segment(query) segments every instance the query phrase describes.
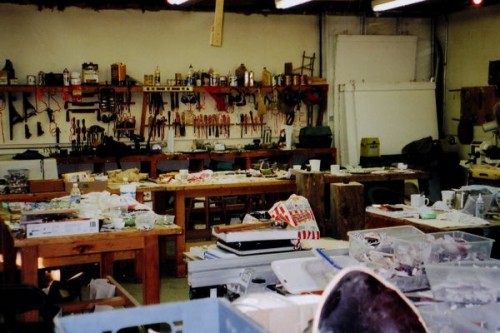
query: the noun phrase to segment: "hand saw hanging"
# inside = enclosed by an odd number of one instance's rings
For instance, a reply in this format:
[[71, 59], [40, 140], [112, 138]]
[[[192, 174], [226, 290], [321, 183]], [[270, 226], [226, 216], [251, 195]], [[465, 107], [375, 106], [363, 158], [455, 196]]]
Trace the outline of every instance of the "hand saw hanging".
[[223, 14], [224, 0], [216, 0], [215, 8], [215, 12], [214, 23], [211, 28], [210, 39], [210, 45], [213, 46], [221, 47], [222, 45], [223, 20]]

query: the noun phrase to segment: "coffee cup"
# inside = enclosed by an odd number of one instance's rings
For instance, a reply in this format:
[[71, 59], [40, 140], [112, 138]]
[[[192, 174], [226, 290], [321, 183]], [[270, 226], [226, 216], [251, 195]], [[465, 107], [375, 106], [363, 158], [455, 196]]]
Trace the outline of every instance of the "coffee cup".
[[330, 170], [331, 174], [336, 174], [340, 173], [340, 165], [336, 164], [332, 165], [330, 165]]
[[182, 180], [186, 180], [188, 178], [189, 170], [187, 169], [180, 169], [179, 172], [180, 177]]
[[412, 194], [410, 198], [411, 198], [411, 206], [415, 208], [420, 208], [420, 207], [429, 205], [429, 199], [422, 195], [418, 194]]
[[312, 172], [316, 172], [320, 171], [321, 160], [317, 159], [312, 159], [308, 162], [310, 162], [311, 170]]
[[441, 190], [442, 200], [445, 203], [449, 209], [453, 208], [453, 200], [455, 196], [455, 192], [451, 190], [443, 190], [442, 192]]

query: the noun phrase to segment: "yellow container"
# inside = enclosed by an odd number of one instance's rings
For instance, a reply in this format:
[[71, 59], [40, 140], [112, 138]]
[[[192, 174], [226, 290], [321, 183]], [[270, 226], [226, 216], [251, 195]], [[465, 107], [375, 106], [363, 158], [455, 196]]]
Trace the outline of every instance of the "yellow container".
[[361, 149], [360, 156], [363, 157], [379, 157], [380, 155], [380, 141], [378, 137], [366, 137], [361, 139]]

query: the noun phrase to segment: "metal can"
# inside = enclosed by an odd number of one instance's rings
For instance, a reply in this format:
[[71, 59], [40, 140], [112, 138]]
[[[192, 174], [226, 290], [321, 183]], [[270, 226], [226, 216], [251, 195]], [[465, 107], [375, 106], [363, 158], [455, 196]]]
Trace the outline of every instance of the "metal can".
[[308, 83], [308, 76], [305, 74], [301, 76], [301, 85], [307, 85]]
[[30, 85], [36, 85], [36, 79], [35, 75], [28, 75], [27, 78], [27, 84]]
[[152, 86], [154, 83], [154, 76], [151, 74], [147, 75], [144, 75], [144, 85], [148, 86]]
[[116, 63], [111, 65], [111, 81], [113, 85], [117, 85], [120, 86], [125, 85], [126, 79], [126, 65], [121, 63]]
[[211, 76], [211, 84], [209, 85], [214, 86], [219, 86], [220, 84], [220, 75], [217, 73], [212, 73]]
[[184, 83], [182, 79], [182, 74], [180, 73], [175, 73], [175, 81], [177, 86], [181, 86], [185, 84]]
[[66, 86], [70, 86], [70, 73], [68, 69], [66, 67], [63, 72], [63, 85]]
[[244, 86], [247, 87], [249, 86], [250, 77], [250, 73], [247, 71], [245, 71], [244, 74]]
[[227, 80], [226, 76], [220, 76], [219, 82], [220, 80], [220, 86], [224, 87], [227, 86]]
[[294, 86], [298, 86], [300, 83], [300, 75], [296, 74], [297, 75], [293, 75], [293, 84]]
[[290, 75], [285, 75], [285, 86], [290, 86], [292, 83], [292, 76]]
[[248, 85], [248, 86], [253, 87], [254, 85], [254, 73], [255, 72], [251, 71], [249, 72]]

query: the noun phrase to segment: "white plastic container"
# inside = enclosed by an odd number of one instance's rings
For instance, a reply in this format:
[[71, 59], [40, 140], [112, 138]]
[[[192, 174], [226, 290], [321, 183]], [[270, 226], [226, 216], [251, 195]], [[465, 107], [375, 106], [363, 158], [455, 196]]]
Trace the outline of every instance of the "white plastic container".
[[425, 265], [427, 276], [434, 296], [437, 300], [460, 304], [480, 304], [495, 303], [500, 296], [500, 260], [491, 259], [483, 261], [460, 261]]

